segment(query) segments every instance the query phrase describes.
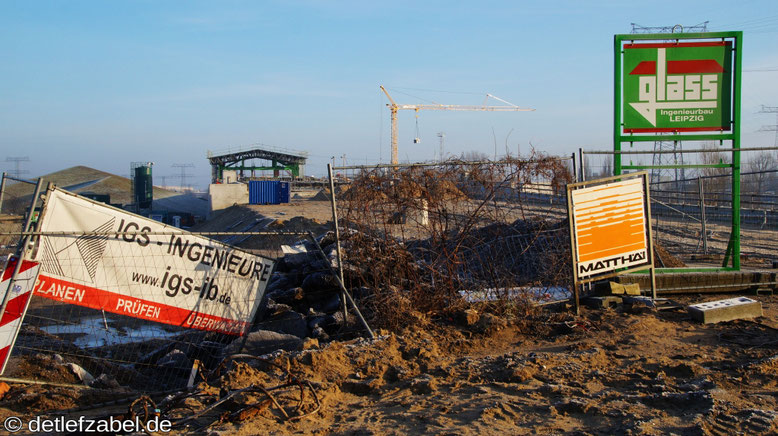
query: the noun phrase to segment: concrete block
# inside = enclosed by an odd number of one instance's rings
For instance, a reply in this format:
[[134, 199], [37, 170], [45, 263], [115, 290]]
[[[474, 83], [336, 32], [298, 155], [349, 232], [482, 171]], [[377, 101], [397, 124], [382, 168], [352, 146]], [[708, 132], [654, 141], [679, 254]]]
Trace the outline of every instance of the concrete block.
[[637, 296], [641, 295], [640, 285], [637, 283], [631, 283], [629, 284], [625, 284], [624, 286], [625, 294], [628, 295]]
[[599, 297], [590, 297], [586, 299], [586, 303], [589, 307], [596, 308], [606, 308], [613, 307], [617, 306], [622, 303], [622, 297], [616, 296], [603, 296]]
[[687, 309], [694, 320], [707, 324], [746, 318], [760, 317], [763, 313], [761, 303], [755, 300], [745, 297], [727, 299], [697, 304], [688, 306]]
[[605, 296], [613, 294], [612, 287], [612, 282], [607, 281], [603, 281], [593, 282], [593, 288], [594, 296]]
[[646, 306], [651, 308], [656, 307], [656, 302], [651, 297], [647, 296], [629, 296], [623, 298], [623, 304], [627, 306], [640, 305]]
[[610, 292], [611, 295], [640, 295], [640, 284], [636, 283], [623, 284], [611, 281], [609, 282]]
[[683, 306], [675, 301], [664, 298], [658, 298], [654, 299], [648, 296], [625, 296], [623, 299], [623, 304], [628, 307], [639, 306], [644, 306], [650, 308], [654, 308], [658, 310], [670, 310], [683, 308]]
[[613, 295], [620, 295], [625, 293], [625, 285], [611, 281], [612, 282], [609, 282], [610, 289], [610, 293]]

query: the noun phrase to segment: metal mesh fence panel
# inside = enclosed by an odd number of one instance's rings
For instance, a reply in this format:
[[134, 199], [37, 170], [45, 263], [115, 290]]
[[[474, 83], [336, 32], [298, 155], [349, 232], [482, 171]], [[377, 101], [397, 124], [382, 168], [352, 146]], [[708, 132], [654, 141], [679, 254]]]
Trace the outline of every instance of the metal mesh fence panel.
[[[686, 262], [721, 262], [727, 249], [732, 229], [731, 175], [717, 175], [679, 181], [656, 182], [651, 184], [652, 216], [654, 236], [659, 244], [676, 257]], [[748, 182], [754, 174], [745, 173], [742, 178], [745, 193], [741, 194], [741, 253], [744, 259], [762, 263], [773, 260], [778, 249], [778, 196], [748, 191]]]
[[372, 320], [380, 325], [397, 325], [412, 311], [427, 312], [441, 310], [477, 293], [484, 298], [485, 292], [495, 298], [507, 294], [536, 304], [539, 298], [554, 298], [551, 294], [568, 294], [571, 280], [569, 234], [566, 218], [565, 184], [571, 180], [569, 164], [563, 159], [537, 155], [530, 159], [472, 163], [451, 161], [432, 165], [416, 165], [379, 168], [360, 167], [336, 168], [341, 177], [336, 177], [336, 196], [345, 256], [344, 263], [346, 285], [362, 298]]
[[6, 257], [14, 252], [19, 242], [19, 235], [13, 233], [20, 233], [23, 225], [23, 219], [21, 216], [5, 215], [0, 215], [0, 242], [0, 265], [4, 266]]
[[[671, 164], [690, 164], [700, 168], [653, 168], [651, 182], [651, 201], [653, 233], [659, 250], [657, 267], [700, 266], [722, 266], [732, 234], [732, 169], [728, 164], [733, 160], [728, 150], [711, 141], [690, 141], [673, 151], [641, 149], [635, 144], [622, 152], [622, 163], [640, 167], [656, 164], [653, 159], [660, 155], [669, 157]], [[778, 213], [778, 173], [772, 147], [741, 147], [740, 198], [740, 224], [741, 262], [752, 267], [769, 266], [778, 247]], [[612, 173], [612, 151], [582, 152], [587, 180]]]
[[[21, 232], [24, 220], [25, 207], [28, 207], [34, 186], [29, 186], [29, 183], [15, 183], [8, 179], [4, 179], [3, 190], [0, 195], [0, 233], [0, 265], [4, 266], [8, 255], [13, 253], [19, 241], [19, 235], [13, 232]], [[26, 190], [30, 191], [25, 197]]]

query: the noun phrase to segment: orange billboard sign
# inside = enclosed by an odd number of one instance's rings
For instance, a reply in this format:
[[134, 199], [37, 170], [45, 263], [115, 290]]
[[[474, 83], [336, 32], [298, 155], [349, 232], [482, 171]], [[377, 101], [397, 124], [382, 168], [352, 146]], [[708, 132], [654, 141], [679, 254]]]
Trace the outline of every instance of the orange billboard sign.
[[647, 177], [644, 172], [629, 175], [569, 185], [568, 189], [571, 220], [575, 274], [576, 280], [589, 279], [637, 267], [651, 267], [652, 263], [649, 219]]

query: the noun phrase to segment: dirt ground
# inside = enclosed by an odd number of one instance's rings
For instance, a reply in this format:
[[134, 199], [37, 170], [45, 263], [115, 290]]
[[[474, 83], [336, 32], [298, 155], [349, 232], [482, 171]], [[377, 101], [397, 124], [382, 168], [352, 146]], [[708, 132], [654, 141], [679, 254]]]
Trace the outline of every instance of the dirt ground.
[[[564, 314], [541, 314], [533, 322], [502, 326], [499, 321], [487, 324], [485, 333], [480, 321], [469, 327], [453, 319], [436, 319], [425, 329], [417, 329], [398, 336], [392, 334], [370, 343], [332, 344], [322, 350], [278, 358], [291, 361], [292, 371], [320, 385], [324, 406], [319, 414], [293, 423], [277, 423], [270, 415], [248, 422], [211, 427], [222, 434], [254, 434], [258, 432], [308, 434], [735, 434], [774, 434], [778, 429], [776, 398], [778, 383], [778, 297], [759, 296], [766, 316], [755, 320], [703, 325], [691, 321], [685, 311], [628, 313], [618, 310], [585, 310], [580, 319]], [[251, 382], [253, 375], [248, 370], [234, 388]], [[698, 297], [686, 297], [687, 302], [703, 300]]]
[[[237, 398], [180, 427], [179, 433], [252, 435], [257, 434], [363, 435], [388, 434], [476, 435], [481, 434], [776, 434], [778, 430], [778, 321], [778, 295], [760, 295], [764, 317], [709, 325], [694, 323], [684, 310], [671, 311], [607, 309], [584, 309], [580, 318], [566, 312], [547, 311], [510, 323], [475, 309], [453, 314], [418, 314], [419, 324], [397, 335], [381, 331], [377, 339], [334, 342], [321, 347], [309, 342], [307, 351], [276, 354], [270, 358], [296, 378], [312, 383], [322, 404], [318, 412], [295, 421], [285, 421], [273, 406], [239, 418], [228, 414], [262, 398]], [[228, 392], [253, 386], [272, 386], [283, 382], [286, 372], [258, 362], [229, 363], [226, 370], [206, 383], [202, 381], [180, 406], [168, 412], [176, 420], [203, 410]], [[35, 416], [38, 410], [71, 408], [94, 400], [99, 391], [37, 386], [14, 386], [0, 403], [0, 418], [11, 415]], [[114, 407], [75, 412], [71, 416], [105, 414], [123, 410], [135, 396]], [[688, 304], [727, 296], [682, 296], [679, 302]], [[309, 411], [314, 407], [309, 393], [301, 412]]]
[[[272, 205], [248, 205], [234, 206], [218, 212], [208, 221], [193, 227], [190, 231], [222, 231], [231, 224], [253, 213], [281, 221], [285, 221], [295, 217], [302, 217], [313, 220], [323, 224], [332, 221], [331, 203], [327, 201], [314, 201], [303, 199], [297, 199], [284, 204]], [[240, 231], [239, 227], [231, 230]]]

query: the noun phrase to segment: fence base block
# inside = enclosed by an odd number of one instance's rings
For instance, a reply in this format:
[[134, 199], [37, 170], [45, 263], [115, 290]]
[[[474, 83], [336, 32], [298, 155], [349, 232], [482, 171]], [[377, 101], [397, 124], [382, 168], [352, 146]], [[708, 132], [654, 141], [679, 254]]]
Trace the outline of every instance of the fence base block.
[[586, 299], [586, 304], [590, 307], [599, 309], [604, 308], [615, 307], [622, 303], [622, 297], [618, 296], [602, 296], [600, 297], [590, 297]]
[[703, 303], [688, 306], [688, 311], [694, 320], [707, 324], [749, 318], [759, 317], [763, 315], [761, 303], [746, 297], [733, 298]]

